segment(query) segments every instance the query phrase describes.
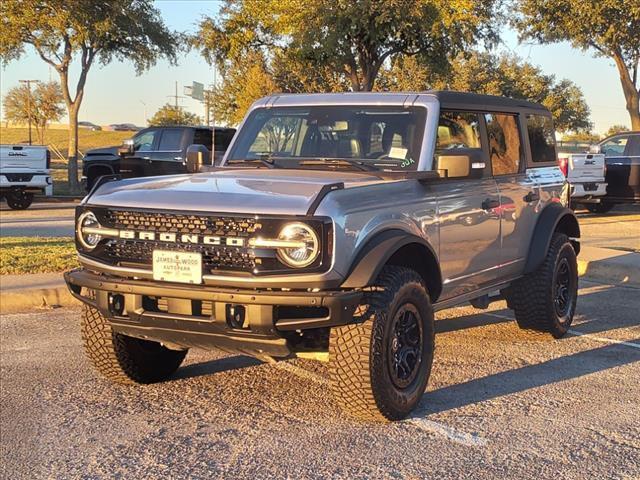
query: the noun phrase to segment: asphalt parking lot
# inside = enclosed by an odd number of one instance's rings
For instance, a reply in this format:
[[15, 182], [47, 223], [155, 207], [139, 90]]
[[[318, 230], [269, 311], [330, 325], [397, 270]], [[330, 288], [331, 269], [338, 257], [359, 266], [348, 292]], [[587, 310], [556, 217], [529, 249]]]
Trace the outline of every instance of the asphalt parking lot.
[[411, 419], [392, 424], [364, 424], [345, 418], [333, 403], [328, 389], [326, 364], [298, 360], [271, 364], [218, 352], [191, 351], [173, 381], [150, 386], [126, 387], [113, 385], [95, 376], [82, 351], [78, 324], [79, 308], [70, 308], [2, 316], [0, 350], [2, 387], [0, 394], [2, 431], [0, 445], [2, 478], [386, 478], [554, 478], [640, 479], [640, 323], [640, 289], [581, 281], [580, 299], [572, 334], [558, 341], [520, 331], [502, 302], [485, 311], [464, 307], [439, 312], [436, 359], [430, 383], [419, 410]]

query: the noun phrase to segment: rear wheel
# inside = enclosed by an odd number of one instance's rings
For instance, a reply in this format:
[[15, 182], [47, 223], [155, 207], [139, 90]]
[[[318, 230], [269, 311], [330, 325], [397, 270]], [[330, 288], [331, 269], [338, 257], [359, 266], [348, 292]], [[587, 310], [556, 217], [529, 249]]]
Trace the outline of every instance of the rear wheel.
[[611, 203], [606, 203], [603, 202], [599, 203], [591, 203], [585, 204], [586, 209], [591, 213], [602, 214], [606, 213], [610, 211], [614, 208], [615, 204]]
[[107, 319], [94, 308], [84, 305], [81, 326], [82, 337], [86, 354], [98, 372], [110, 380], [120, 383], [138, 383], [147, 384], [163, 381], [170, 377], [179, 367], [186, 355], [187, 350], [176, 351], [168, 349], [158, 342], [139, 339], [113, 332]]
[[34, 194], [29, 192], [21, 191], [17, 191], [7, 194], [6, 197], [7, 203], [10, 208], [16, 210], [23, 210], [28, 208], [32, 203], [34, 198]]
[[572, 322], [577, 302], [578, 276], [576, 255], [573, 247], [566, 234], [554, 233], [546, 258], [540, 267], [534, 272], [513, 283], [504, 293], [509, 307], [514, 310], [516, 321], [521, 328], [550, 333], [556, 338], [562, 337], [567, 331]]
[[376, 288], [368, 293], [361, 306], [365, 322], [332, 329], [330, 337], [330, 368], [331, 386], [335, 399], [345, 411], [358, 418], [370, 420], [396, 420], [404, 418], [415, 408], [426, 388], [432, 366], [434, 350], [434, 319], [430, 300], [421, 278], [415, 271], [402, 267], [388, 266], [383, 269], [376, 282]]

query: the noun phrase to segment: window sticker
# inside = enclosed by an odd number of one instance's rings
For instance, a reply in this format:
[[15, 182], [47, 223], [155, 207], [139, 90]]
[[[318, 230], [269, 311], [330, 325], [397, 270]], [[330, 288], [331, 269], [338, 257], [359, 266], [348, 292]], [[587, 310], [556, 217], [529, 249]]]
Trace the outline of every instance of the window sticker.
[[408, 149], [400, 147], [391, 147], [391, 148], [388, 155], [390, 158], [397, 159], [405, 159], [407, 155], [408, 151]]

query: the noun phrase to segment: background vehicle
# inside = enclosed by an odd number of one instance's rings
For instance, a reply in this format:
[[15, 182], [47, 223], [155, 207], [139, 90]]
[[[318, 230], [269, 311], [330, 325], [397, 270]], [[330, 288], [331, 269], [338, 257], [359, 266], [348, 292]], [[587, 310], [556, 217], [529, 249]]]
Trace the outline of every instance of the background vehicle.
[[588, 153], [566, 154], [561, 153], [558, 156], [559, 165], [571, 187], [571, 204], [576, 205], [580, 204], [585, 205], [588, 209], [592, 205], [600, 203], [601, 199], [606, 193], [607, 184], [605, 182], [605, 155]]
[[591, 211], [598, 213], [604, 213], [612, 209], [616, 204], [633, 203], [640, 203], [640, 132], [625, 132], [608, 137], [599, 143], [602, 152], [605, 156], [606, 168], [607, 193], [600, 204], [587, 206]]
[[48, 196], [52, 195], [52, 180], [50, 174], [50, 153], [46, 146], [0, 145], [0, 196], [6, 199], [10, 208], [19, 210], [28, 208], [31, 204], [36, 193], [43, 193]]
[[108, 126], [108, 130], [117, 131], [138, 131], [142, 130], [142, 128], [130, 123], [124, 123], [122, 124], [111, 124]]
[[[212, 145], [212, 128], [206, 127], [174, 126], [176, 127], [152, 127], [139, 131], [125, 146], [100, 148], [87, 151], [83, 163], [83, 179], [88, 190], [92, 187], [96, 179], [104, 175], [119, 174], [124, 178], [176, 174], [187, 172], [186, 159], [186, 152], [190, 145], [200, 145], [210, 149]], [[216, 127], [215, 135], [216, 145], [216, 159], [223, 154], [235, 133], [235, 129]]]
[[94, 131], [101, 131], [102, 127], [91, 122], [85, 121], [79, 121], [78, 124], [78, 128], [87, 129]]
[[[520, 327], [562, 337], [571, 324], [577, 303], [577, 257], [580, 233], [576, 217], [568, 207], [569, 187], [557, 164], [553, 121], [548, 110], [541, 105], [510, 99], [452, 92], [428, 92], [420, 94], [384, 93], [281, 95], [260, 99], [252, 107], [226, 153], [222, 167], [203, 174], [107, 181], [92, 191], [77, 209], [76, 243], [82, 268], [65, 274], [71, 293], [85, 304], [82, 326], [87, 354], [101, 374], [121, 383], [150, 383], [166, 379], [179, 367], [189, 347], [222, 348], [268, 359], [298, 357], [328, 359], [332, 392], [344, 410], [362, 419], [395, 420], [409, 415], [426, 389], [434, 357], [434, 311], [468, 303], [484, 309], [494, 300], [505, 298]], [[480, 211], [489, 212], [476, 221], [461, 224], [459, 219]]]

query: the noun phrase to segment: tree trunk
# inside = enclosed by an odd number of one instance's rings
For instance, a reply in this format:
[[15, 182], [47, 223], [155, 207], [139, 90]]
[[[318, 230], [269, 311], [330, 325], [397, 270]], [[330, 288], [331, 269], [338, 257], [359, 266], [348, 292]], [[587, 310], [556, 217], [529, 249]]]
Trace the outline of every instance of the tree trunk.
[[640, 93], [637, 88], [623, 59], [621, 54], [615, 53], [614, 58], [618, 69], [624, 95], [626, 102], [626, 108], [630, 116], [632, 128], [633, 131], [640, 131]]
[[79, 103], [68, 105], [69, 123], [69, 133], [68, 156], [68, 175], [69, 189], [71, 194], [76, 194], [80, 193], [78, 179], [78, 117]]

